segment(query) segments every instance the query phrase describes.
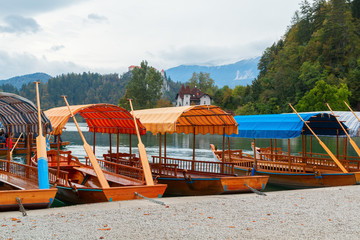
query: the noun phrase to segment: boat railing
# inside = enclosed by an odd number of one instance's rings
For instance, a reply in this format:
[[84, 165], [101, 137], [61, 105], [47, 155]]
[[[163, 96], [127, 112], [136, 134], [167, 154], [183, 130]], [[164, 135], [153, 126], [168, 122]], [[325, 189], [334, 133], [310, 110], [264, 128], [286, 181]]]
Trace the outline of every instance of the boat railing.
[[[312, 168], [331, 170], [339, 170], [338, 166], [331, 157], [325, 154], [311, 153], [304, 154], [300, 153], [299, 152], [299, 156], [292, 155], [278, 154], [272, 154], [266, 153], [268, 154], [260, 153], [260, 160], [264, 160], [270, 162], [282, 162], [289, 165], [300, 164], [305, 164], [307, 169], [314, 169]], [[360, 163], [359, 158], [354, 157], [344, 160], [339, 156], [339, 162], [341, 162], [345, 168], [350, 171], [360, 171]]]
[[117, 156], [116, 154], [112, 153], [111, 155], [109, 154], [103, 154], [104, 160], [111, 162], [137, 167], [140, 167], [139, 162], [139, 158], [136, 157], [135, 154], [124, 154]]
[[[0, 171], [8, 172], [19, 177], [20, 177], [32, 180], [36, 182], [38, 181], [38, 170], [36, 166], [32, 166], [15, 162], [13, 162], [5, 160], [0, 160]], [[49, 174], [49, 182], [52, 184], [56, 183], [57, 175], [57, 170], [52, 168], [48, 168]], [[68, 176], [68, 172], [59, 170], [59, 183], [66, 185], [67, 185]]]
[[278, 172], [285, 172], [300, 173], [304, 173], [306, 170], [306, 164], [302, 163], [291, 163], [291, 164], [284, 162], [269, 161], [263, 160], [257, 160], [257, 166], [256, 164], [257, 170], [262, 170]]
[[166, 157], [152, 156], [153, 160], [153, 163], [160, 164], [174, 164], [178, 165], [177, 169], [190, 170], [196, 172], [212, 173], [227, 174], [233, 175], [234, 173], [234, 169], [235, 163], [223, 162], [201, 161], [197, 161], [181, 159], [171, 158]]
[[[122, 164], [108, 161], [107, 160], [97, 159], [98, 162], [101, 168], [106, 171], [136, 179], [140, 180], [144, 180], [144, 176], [143, 169], [136, 167]], [[88, 166], [92, 166], [90, 161], [88, 157], [85, 157], [85, 165]]]
[[0, 170], [6, 172], [8, 172], [19, 177], [21, 177], [37, 181], [38, 178], [37, 167], [27, 165], [19, 163], [6, 160], [0, 160]]
[[177, 177], [178, 171], [178, 164], [171, 164], [167, 163], [167, 164], [162, 163], [161, 165], [158, 163], [150, 163], [151, 170], [153, 174], [166, 175], [170, 176], [174, 176]]

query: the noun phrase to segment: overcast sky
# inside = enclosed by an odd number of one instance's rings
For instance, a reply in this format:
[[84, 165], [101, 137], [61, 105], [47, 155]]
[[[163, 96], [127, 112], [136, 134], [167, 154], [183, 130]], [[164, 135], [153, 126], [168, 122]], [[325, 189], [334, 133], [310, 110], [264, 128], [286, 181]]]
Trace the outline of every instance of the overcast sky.
[[147, 60], [150, 65], [160, 69], [166, 69], [180, 65], [196, 64], [201, 65], [219, 65], [231, 63], [244, 59], [260, 56], [265, 49], [283, 36], [295, 11], [299, 9], [299, 4], [303, 0], [177, 0], [74, 0], [0, 0], [0, 79], [37, 72], [44, 72], [54, 76], [64, 73], [76, 72], [124, 73], [130, 65], [139, 65], [142, 60]]

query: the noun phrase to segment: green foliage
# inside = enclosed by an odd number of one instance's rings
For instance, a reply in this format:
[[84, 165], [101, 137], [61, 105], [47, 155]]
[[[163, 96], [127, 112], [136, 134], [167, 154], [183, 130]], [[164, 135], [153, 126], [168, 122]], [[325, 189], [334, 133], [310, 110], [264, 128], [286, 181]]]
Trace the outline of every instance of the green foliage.
[[[255, 114], [287, 112], [291, 111], [287, 103], [299, 104], [299, 111], [314, 111], [327, 110], [324, 101], [329, 101], [335, 110], [344, 109], [342, 101], [349, 99], [358, 111], [360, 107], [360, 67], [358, 63], [360, 58], [360, 0], [349, 1], [345, 0], [315, 0], [311, 2], [306, 0], [300, 4], [300, 10], [296, 12], [289, 27], [283, 38], [265, 50], [259, 62], [259, 74], [245, 94], [238, 90], [233, 94], [237, 107], [236, 113], [240, 114], [257, 113]], [[221, 92], [217, 94], [216, 103], [225, 107], [224, 102], [225, 95]]]
[[202, 72], [198, 73], [194, 72], [192, 76], [186, 83], [190, 88], [197, 88], [203, 92], [208, 94], [208, 95], [212, 96], [214, 95], [217, 88], [214, 84], [214, 80], [211, 78], [209, 73], [204, 73]]
[[332, 109], [340, 111], [342, 110], [346, 111], [347, 109], [343, 102], [345, 101], [348, 102], [348, 99], [351, 94], [346, 85], [342, 83], [339, 88], [328, 84], [323, 80], [321, 80], [316, 83], [316, 86], [307, 93], [304, 96], [295, 107], [299, 112], [318, 111], [325, 111], [329, 110], [325, 104], [328, 103]]
[[126, 87], [126, 94], [123, 99], [119, 100], [119, 104], [123, 107], [127, 107], [126, 99], [125, 98], [129, 98], [133, 99], [133, 105], [134, 109], [144, 109], [151, 108], [155, 107], [158, 101], [161, 97], [161, 88], [163, 83], [163, 79], [159, 71], [152, 67], [147, 65], [149, 64], [145, 61], [142, 61], [140, 67], [136, 68], [132, 71], [132, 76], [130, 81]]

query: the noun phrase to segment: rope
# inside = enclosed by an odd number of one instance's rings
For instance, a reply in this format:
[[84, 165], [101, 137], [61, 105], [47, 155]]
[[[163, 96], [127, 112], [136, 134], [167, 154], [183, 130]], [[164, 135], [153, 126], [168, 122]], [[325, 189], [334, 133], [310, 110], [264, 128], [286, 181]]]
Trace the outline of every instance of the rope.
[[266, 196], [266, 194], [255, 189], [249, 186], [245, 183], [244, 185], [249, 188], [252, 192], [257, 193], [255, 194]]
[[16, 200], [19, 206], [20, 213], [21, 211], [22, 213], [23, 216], [27, 216], [26, 210], [25, 209], [22, 203], [20, 198], [16, 197]]
[[164, 202], [160, 201], [150, 198], [144, 196], [136, 192], [135, 191], [135, 195], [147, 200], [148, 200], [152, 202], [157, 204], [164, 205], [165, 207], [166, 204]]

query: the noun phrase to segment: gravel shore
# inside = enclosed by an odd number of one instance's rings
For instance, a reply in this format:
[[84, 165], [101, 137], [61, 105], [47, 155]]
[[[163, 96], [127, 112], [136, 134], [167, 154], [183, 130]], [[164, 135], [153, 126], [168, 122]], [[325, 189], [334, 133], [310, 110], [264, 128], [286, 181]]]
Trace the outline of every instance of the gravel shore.
[[360, 219], [357, 215], [360, 211], [360, 186], [341, 187], [271, 192], [266, 193], [266, 196], [251, 194], [223, 195], [212, 196], [167, 198], [157, 199], [165, 202], [165, 206], [157, 204], [147, 200], [139, 200], [81, 205], [67, 207], [28, 211], [28, 216], [23, 217], [20, 212], [0, 212], [0, 239], [106, 239], [360, 239]]

